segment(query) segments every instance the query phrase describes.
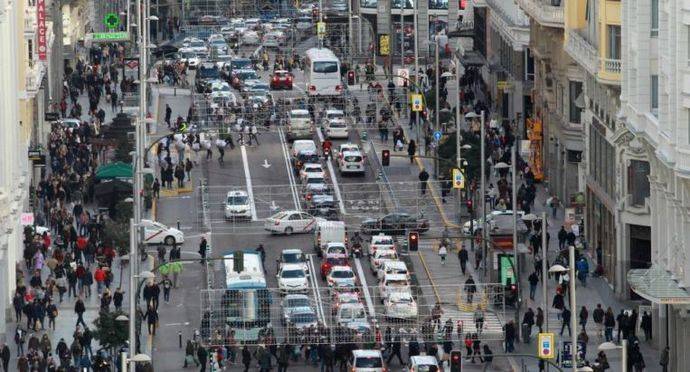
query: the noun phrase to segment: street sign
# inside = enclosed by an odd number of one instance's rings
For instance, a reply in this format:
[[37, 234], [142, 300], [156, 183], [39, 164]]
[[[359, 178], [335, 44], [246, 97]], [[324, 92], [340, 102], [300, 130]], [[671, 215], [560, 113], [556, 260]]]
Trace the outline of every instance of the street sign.
[[510, 82], [506, 81], [498, 81], [497, 84], [497, 88], [501, 90], [505, 90], [511, 88], [512, 86], [512, 84]]
[[[572, 366], [571, 341], [564, 341], [561, 345], [560, 360], [561, 366], [565, 368], [571, 368]], [[578, 341], [577, 344], [577, 368], [584, 366], [584, 359], [586, 348], [586, 343]]]
[[324, 22], [317, 22], [317, 35], [319, 38], [323, 38], [325, 36], [326, 32], [326, 23]]
[[117, 28], [120, 24], [120, 18], [118, 14], [114, 13], [110, 12], [112, 13], [107, 13], [104, 17], [103, 21], [105, 26], [109, 29], [112, 30]]
[[542, 359], [551, 359], [555, 358], [555, 348], [554, 350], [555, 337], [554, 333], [538, 333], [538, 341], [537, 345], [538, 351], [538, 357]]
[[101, 43], [105, 42], [126, 41], [130, 39], [129, 32], [123, 31], [121, 32], [107, 32], [95, 33], [87, 34], [87, 38], [91, 37], [90, 38], [92, 42]]
[[464, 189], [465, 185], [465, 179], [464, 175], [461, 171], [460, 169], [455, 168], [452, 173], [453, 179], [453, 188], [458, 189]]
[[59, 118], [59, 113], [55, 112], [45, 112], [44, 115], [44, 120], [47, 121], [57, 121]]
[[442, 135], [441, 131], [436, 131], [433, 133], [433, 137], [436, 141], [440, 141], [440, 140], [442, 136]]
[[423, 111], [423, 98], [421, 94], [410, 94], [411, 97], [412, 111], [416, 112], [420, 112]]
[[390, 35], [388, 34], [380, 34], [378, 35], [378, 39], [379, 55], [382, 56], [389, 56], [390, 54]]
[[406, 85], [408, 80], [409, 80], [409, 69], [403, 68], [398, 68], [396, 74], [397, 76], [393, 79], [395, 79], [395, 85], [401, 87], [405, 86]]

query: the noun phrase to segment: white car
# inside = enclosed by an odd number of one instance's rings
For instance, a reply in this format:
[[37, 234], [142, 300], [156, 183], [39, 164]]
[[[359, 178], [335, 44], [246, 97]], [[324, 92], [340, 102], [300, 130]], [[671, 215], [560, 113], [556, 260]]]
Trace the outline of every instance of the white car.
[[338, 158], [338, 163], [339, 171], [341, 175], [354, 173], [364, 175], [366, 171], [365, 170], [365, 156], [361, 153], [357, 151], [346, 151], [339, 154]]
[[399, 291], [392, 292], [385, 298], [384, 302], [385, 314], [388, 318], [403, 319], [416, 319], [418, 315], [418, 306], [410, 291], [405, 290]]
[[278, 267], [279, 271], [283, 266], [288, 265], [300, 265], [305, 272], [309, 273], [309, 267], [306, 260], [306, 256], [304, 254], [301, 249], [284, 249], [281, 253]]
[[310, 215], [306, 213], [295, 210], [288, 210], [279, 212], [266, 219], [264, 225], [264, 229], [274, 234], [283, 234], [290, 235], [294, 233], [307, 233], [312, 232], [315, 228], [318, 220], [323, 220]]
[[389, 260], [383, 262], [379, 268], [377, 272], [377, 278], [383, 278], [387, 274], [402, 274], [406, 275], [409, 280], [409, 272], [405, 262], [398, 260]]
[[145, 240], [146, 244], [163, 244], [171, 246], [183, 243], [184, 241], [184, 236], [183, 232], [177, 229], [169, 227], [160, 223], [161, 222], [143, 219], [141, 223], [145, 231]]
[[332, 256], [334, 255], [339, 256], [343, 256], [347, 257], [348, 254], [347, 249], [344, 243], [340, 242], [331, 242], [327, 243], [324, 249], [323, 254], [326, 256]]
[[211, 93], [211, 108], [224, 107], [234, 107], [238, 104], [236, 96], [232, 92], [220, 91], [216, 91]]
[[369, 331], [372, 327], [369, 323], [364, 305], [360, 303], [355, 304], [343, 304], [338, 310], [336, 317], [337, 324], [359, 332]]
[[[463, 224], [463, 234], [469, 235], [474, 234], [481, 230], [483, 223], [483, 218], [479, 218], [472, 221], [468, 221]], [[514, 211], [510, 210], [503, 211], [499, 210], [494, 210], [486, 215], [487, 224], [490, 224], [493, 218], [500, 215], [512, 215]], [[521, 219], [524, 215], [524, 211], [518, 211], [518, 219]]]
[[180, 63], [187, 63], [190, 69], [196, 69], [201, 62], [201, 60], [197, 53], [188, 48], [183, 48], [178, 51], [180, 58]]
[[308, 275], [301, 264], [283, 264], [276, 276], [278, 281], [278, 286], [281, 293], [308, 292], [309, 286]]
[[394, 240], [392, 236], [381, 234], [371, 236], [368, 253], [369, 255], [373, 255], [378, 249], [390, 249], [394, 250], [396, 248]]
[[235, 190], [237, 191], [229, 191], [226, 196], [226, 200], [224, 204], [224, 213], [226, 219], [238, 219], [243, 218], [248, 219], [252, 219], [251, 205], [251, 201], [246, 191]]
[[337, 151], [339, 155], [347, 151], [350, 151], [361, 152], [359, 146], [356, 144], [351, 143], [347, 142], [349, 143], [340, 144], [336, 150]]
[[326, 278], [329, 287], [336, 288], [354, 288], [356, 285], [356, 276], [352, 270], [351, 266], [333, 266], [330, 271]]
[[382, 263], [386, 260], [397, 260], [398, 256], [396, 251], [391, 249], [377, 249], [370, 257], [371, 266], [372, 272], [376, 275]]
[[261, 40], [260, 36], [259, 35], [256, 31], [247, 31], [242, 34], [242, 43], [246, 45], [256, 45], [260, 44]]
[[207, 55], [208, 53], [208, 49], [205, 42], [203, 40], [197, 39], [192, 39], [187, 47], [191, 52], [197, 53], [197, 55]]
[[345, 139], [349, 138], [349, 130], [348, 125], [346, 121], [342, 119], [331, 119], [327, 121], [322, 129], [323, 131], [323, 135], [327, 138], [341, 139]]
[[328, 121], [335, 119], [340, 119], [345, 120], [347, 119], [345, 115], [344, 111], [330, 108], [331, 109], [327, 109], [322, 113], [321, 120], [321, 125], [324, 126], [326, 125]]
[[379, 288], [379, 293], [382, 303], [391, 294], [395, 292], [405, 291], [410, 292], [411, 290], [409, 282], [406, 275], [400, 274], [386, 274], [378, 284]]
[[[313, 140], [295, 140], [292, 145], [292, 156], [295, 157], [302, 151], [311, 151], [315, 153], [317, 152], [317, 146]], [[294, 111], [303, 111], [301, 110], [291, 110]], [[307, 110], [302, 110], [305, 111]], [[307, 114], [308, 116], [308, 111]]]
[[323, 178], [327, 177], [322, 165], [318, 163], [305, 163], [300, 170], [300, 180], [303, 182], [309, 176], [315, 175]]
[[265, 34], [263, 38], [263, 47], [272, 47], [277, 48], [285, 44], [286, 37], [284, 33], [280, 31], [272, 31]]
[[337, 314], [338, 310], [342, 305], [349, 304], [355, 304], [362, 303], [358, 292], [346, 292], [340, 291], [334, 293], [332, 303], [332, 307], [331, 311], [333, 315]]

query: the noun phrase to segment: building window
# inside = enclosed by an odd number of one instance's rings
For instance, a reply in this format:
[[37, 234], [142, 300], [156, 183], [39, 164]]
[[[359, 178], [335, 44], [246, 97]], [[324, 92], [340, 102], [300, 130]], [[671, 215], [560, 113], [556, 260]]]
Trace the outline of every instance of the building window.
[[659, 94], [658, 79], [658, 75], [651, 75], [650, 92], [650, 101], [651, 111], [654, 116], [658, 118], [658, 108], [659, 100], [658, 102]]
[[569, 81], [569, 122], [574, 123], [581, 124], [581, 108], [577, 106], [576, 99], [582, 94], [583, 84], [582, 82], [573, 81]]
[[535, 70], [534, 63], [534, 59], [529, 48], [526, 48], [524, 52], [525, 71], [525, 75], [524, 80], [527, 81], [534, 81]]
[[690, 26], [686, 26], [687, 31], [688, 45], [687, 43], [688, 49], [687, 48], [688, 52], [687, 58], [688, 60], [688, 66], [690, 66]]
[[652, 37], [656, 37], [658, 36], [659, 28], [659, 0], [651, 0], [651, 35]]
[[647, 199], [650, 195], [650, 187], [648, 178], [650, 171], [650, 166], [648, 161], [631, 160], [628, 169], [627, 192], [631, 197], [631, 204], [634, 206], [644, 206], [646, 197]]
[[607, 58], [614, 60], [619, 60], [621, 55], [621, 30], [620, 26], [616, 25], [607, 25], [608, 33], [608, 43]]

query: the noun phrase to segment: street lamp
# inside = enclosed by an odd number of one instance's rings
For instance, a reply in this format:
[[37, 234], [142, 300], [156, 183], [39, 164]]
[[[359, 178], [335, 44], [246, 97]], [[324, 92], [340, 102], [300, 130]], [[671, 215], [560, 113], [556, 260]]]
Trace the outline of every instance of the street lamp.
[[621, 372], [627, 372], [627, 340], [622, 338], [620, 347], [612, 342], [604, 342], [599, 345], [598, 348], [599, 351], [607, 351], [621, 349]]
[[465, 115], [465, 119], [475, 119], [479, 116], [480, 121], [480, 191], [482, 228], [481, 232], [482, 236], [482, 251], [484, 259], [483, 265], [484, 267], [484, 276], [487, 277], [487, 266], [489, 269], [493, 266], [487, 265], [489, 258], [487, 255], [486, 230], [485, 185], [486, 181], [485, 168], [486, 164], [485, 149], [485, 112], [482, 110], [478, 116], [474, 111], [471, 111]]
[[132, 366], [131, 368], [134, 369], [137, 363], [151, 363], [151, 357], [145, 354], [136, 354], [131, 358], [127, 358], [124, 351], [121, 355], [121, 359], [122, 363], [121, 365], [122, 371], [126, 371], [128, 364]]
[[575, 312], [576, 310], [576, 302], [575, 269], [575, 247], [571, 245], [569, 248], [569, 267], [567, 268], [559, 264], [556, 264], [550, 267], [549, 272], [552, 273], [562, 273], [569, 272], [570, 298], [570, 306], [571, 314], [570, 318], [571, 338], [571, 349], [572, 365], [573, 371], [577, 371], [577, 328]]

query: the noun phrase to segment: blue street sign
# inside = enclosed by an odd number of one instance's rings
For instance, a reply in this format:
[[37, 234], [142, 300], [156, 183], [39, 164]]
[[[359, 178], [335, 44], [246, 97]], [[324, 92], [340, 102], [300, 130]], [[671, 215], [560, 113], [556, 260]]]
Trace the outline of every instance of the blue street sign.
[[442, 135], [441, 131], [435, 131], [433, 134], [434, 139], [437, 141], [439, 141], [440, 140]]

